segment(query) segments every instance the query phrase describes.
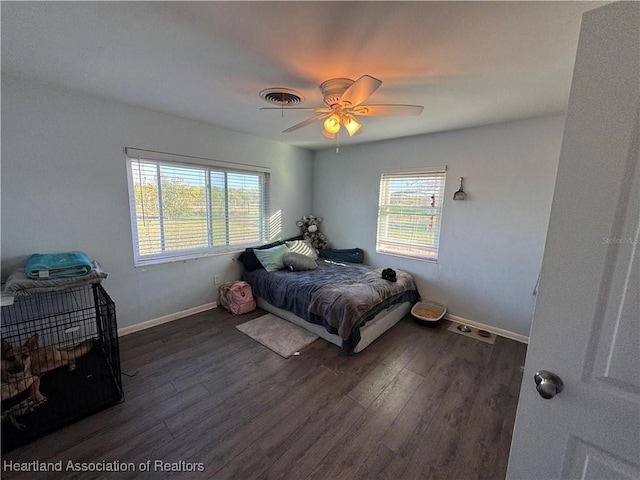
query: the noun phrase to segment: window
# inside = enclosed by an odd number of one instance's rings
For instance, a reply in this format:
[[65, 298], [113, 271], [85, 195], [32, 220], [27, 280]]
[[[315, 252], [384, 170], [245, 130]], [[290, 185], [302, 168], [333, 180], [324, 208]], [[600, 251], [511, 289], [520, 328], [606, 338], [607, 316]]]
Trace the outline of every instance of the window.
[[436, 169], [424, 169], [412, 171], [402, 171], [384, 172], [381, 177], [380, 186], [377, 237], [376, 252], [436, 261], [438, 256], [439, 239], [446, 172], [444, 166]]
[[[260, 167], [240, 166], [205, 160], [131, 149], [127, 149], [128, 178], [135, 264], [139, 265], [188, 258], [240, 249], [241, 245], [263, 242], [267, 235], [269, 212], [269, 173]], [[256, 168], [262, 171], [253, 171], [248, 168]]]

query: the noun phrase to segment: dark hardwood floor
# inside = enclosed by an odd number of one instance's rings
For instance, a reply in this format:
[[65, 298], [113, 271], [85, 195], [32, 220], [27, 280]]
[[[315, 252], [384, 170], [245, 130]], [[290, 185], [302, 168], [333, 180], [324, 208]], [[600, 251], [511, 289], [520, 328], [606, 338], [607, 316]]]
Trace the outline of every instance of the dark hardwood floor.
[[[320, 339], [287, 361], [238, 331], [234, 326], [265, 313], [259, 310], [236, 318], [220, 309], [216, 309], [120, 338], [122, 370], [133, 377], [122, 377], [127, 400], [2, 456], [3, 462], [49, 461], [98, 462], [133, 462], [137, 471], [114, 473], [73, 472], [27, 473], [3, 472], [3, 478], [120, 478], [311, 479], [502, 479], [505, 475], [526, 346], [500, 337], [493, 346], [446, 331], [446, 324], [434, 330], [414, 323], [408, 316], [361, 353], [349, 357], [341, 355], [339, 348]], [[204, 472], [154, 472], [154, 460], [177, 464], [174, 468], [189, 468], [182, 462], [203, 464]], [[151, 460], [151, 473], [141, 473], [138, 464]]]

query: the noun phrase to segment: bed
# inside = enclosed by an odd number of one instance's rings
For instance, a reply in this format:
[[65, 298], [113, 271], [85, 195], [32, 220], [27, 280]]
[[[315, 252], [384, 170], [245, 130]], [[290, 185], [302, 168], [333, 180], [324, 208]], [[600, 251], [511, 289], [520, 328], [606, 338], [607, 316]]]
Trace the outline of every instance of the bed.
[[339, 346], [348, 354], [360, 352], [378, 337], [394, 325], [410, 311], [412, 305], [420, 299], [414, 280], [409, 273], [397, 269], [397, 281], [393, 282], [383, 279], [381, 273], [383, 269], [355, 263], [339, 262], [317, 258], [317, 269], [306, 271], [281, 270], [269, 272], [263, 269], [244, 272], [242, 279], [249, 283], [260, 307], [306, 329]]

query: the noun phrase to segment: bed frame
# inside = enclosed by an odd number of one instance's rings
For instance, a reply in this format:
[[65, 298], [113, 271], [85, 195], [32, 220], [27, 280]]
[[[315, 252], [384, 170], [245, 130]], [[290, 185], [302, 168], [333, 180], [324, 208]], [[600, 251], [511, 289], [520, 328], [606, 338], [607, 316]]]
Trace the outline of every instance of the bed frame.
[[[410, 312], [412, 305], [409, 301], [404, 303], [393, 305], [381, 312], [368, 322], [360, 329], [361, 339], [354, 349], [354, 353], [358, 353], [368, 346], [377, 338], [392, 327]], [[262, 298], [258, 297], [257, 302], [259, 307], [307, 330], [336, 345], [342, 348], [342, 339], [337, 335], [329, 333], [323, 326], [311, 323], [303, 319], [288, 311], [279, 308], [272, 305]]]

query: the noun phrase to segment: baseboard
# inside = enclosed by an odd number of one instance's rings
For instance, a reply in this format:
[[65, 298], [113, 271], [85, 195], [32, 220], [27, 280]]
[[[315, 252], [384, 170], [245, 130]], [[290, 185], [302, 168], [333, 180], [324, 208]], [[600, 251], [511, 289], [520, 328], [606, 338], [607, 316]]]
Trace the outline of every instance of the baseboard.
[[[123, 336], [170, 322], [212, 309], [217, 307], [217, 302], [212, 302], [185, 310], [177, 312], [161, 317], [118, 329], [118, 336]], [[529, 337], [503, 329], [495, 327], [447, 313], [444, 317], [451, 321], [457, 322], [488, 331], [497, 335], [523, 343], [528, 344]]]
[[529, 343], [529, 337], [524, 335], [519, 334], [471, 320], [447, 313], [444, 318], [458, 323], [465, 324], [472, 327], [490, 332], [503, 337], [527, 344]]
[[182, 318], [209, 310], [217, 307], [217, 302], [212, 302], [185, 310], [177, 312], [154, 319], [146, 321], [129, 326], [123, 327], [118, 329], [118, 336], [120, 337], [156, 326], [174, 321]]

